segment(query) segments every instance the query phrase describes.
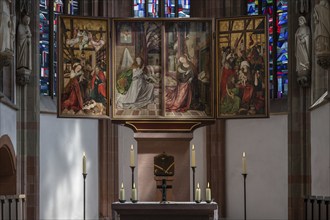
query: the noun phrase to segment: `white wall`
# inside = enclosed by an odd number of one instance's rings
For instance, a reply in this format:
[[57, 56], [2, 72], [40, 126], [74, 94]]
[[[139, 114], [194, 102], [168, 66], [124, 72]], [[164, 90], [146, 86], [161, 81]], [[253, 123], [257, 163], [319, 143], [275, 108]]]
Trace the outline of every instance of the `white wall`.
[[0, 137], [4, 135], [8, 135], [10, 138], [16, 153], [17, 155], [17, 130], [16, 132], [17, 111], [10, 108], [2, 103], [0, 103]]
[[311, 112], [311, 164], [312, 186], [312, 195], [325, 196], [330, 196], [330, 103], [319, 107]]
[[[275, 219], [288, 219], [288, 122], [287, 115], [275, 115], [267, 119], [226, 120], [226, 179], [227, 219], [243, 219], [244, 215], [243, 194], [242, 159], [242, 152], [246, 152], [247, 168], [248, 175], [246, 180], [247, 196], [247, 219]], [[221, 203], [219, 209], [221, 210]]]
[[83, 218], [83, 188], [82, 165], [82, 155], [85, 150], [87, 158], [86, 200], [86, 219], [98, 219], [98, 121], [86, 119], [58, 119], [55, 115], [41, 114], [40, 119], [40, 219], [63, 220], [74, 220]]

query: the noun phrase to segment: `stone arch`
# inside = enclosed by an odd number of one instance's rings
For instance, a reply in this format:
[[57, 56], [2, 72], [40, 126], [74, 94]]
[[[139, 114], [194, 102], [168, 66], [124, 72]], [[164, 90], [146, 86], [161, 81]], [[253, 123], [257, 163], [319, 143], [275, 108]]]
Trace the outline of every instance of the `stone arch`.
[[16, 194], [16, 158], [14, 149], [10, 138], [8, 135], [4, 135], [0, 137], [0, 195], [12, 195]]

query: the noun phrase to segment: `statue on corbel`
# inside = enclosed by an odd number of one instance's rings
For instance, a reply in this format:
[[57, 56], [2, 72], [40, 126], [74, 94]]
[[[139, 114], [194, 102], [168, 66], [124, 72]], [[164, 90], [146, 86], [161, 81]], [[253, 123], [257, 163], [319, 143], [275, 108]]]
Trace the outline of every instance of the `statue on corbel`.
[[317, 64], [321, 66], [321, 67], [325, 69], [329, 69], [330, 67], [330, 5], [328, 0], [322, 0], [317, 4], [315, 5], [313, 13], [314, 22], [315, 26], [314, 31], [315, 51], [315, 55], [317, 60]]
[[14, 50], [15, 32], [15, 28], [16, 20], [15, 16], [11, 12], [11, 6], [12, 0], [1, 0], [0, 3], [0, 69], [4, 66], [8, 66], [12, 62], [14, 55]]
[[17, 33], [17, 53], [16, 58], [17, 68], [16, 72], [17, 72], [16, 76], [18, 84], [23, 85], [27, 84], [29, 81], [32, 69], [32, 51], [31, 40], [32, 34], [29, 25], [30, 21], [30, 17], [29, 16], [25, 10], [24, 9], [21, 13], [21, 19], [18, 26]]
[[304, 16], [300, 16], [298, 19], [299, 23], [299, 27], [296, 32], [295, 35], [295, 49], [296, 63], [297, 81], [299, 85], [303, 87], [307, 87], [310, 86], [311, 62], [310, 63], [311, 53], [311, 35], [309, 26], [307, 26], [307, 22]]

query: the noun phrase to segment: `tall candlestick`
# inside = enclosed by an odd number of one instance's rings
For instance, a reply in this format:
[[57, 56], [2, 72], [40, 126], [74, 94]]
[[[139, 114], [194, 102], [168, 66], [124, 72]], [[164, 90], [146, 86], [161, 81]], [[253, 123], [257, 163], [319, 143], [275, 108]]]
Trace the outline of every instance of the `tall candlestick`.
[[206, 200], [205, 198], [206, 202], [211, 202], [211, 190], [209, 186], [209, 182], [208, 182], [206, 190]]
[[83, 174], [87, 174], [86, 167], [86, 157], [85, 152], [83, 152], [82, 163], [82, 172]]
[[125, 201], [125, 190], [122, 182], [121, 187], [119, 194], [119, 199], [121, 202]]
[[201, 200], [201, 191], [199, 185], [199, 183], [197, 183], [197, 186], [195, 194], [195, 200], [196, 202], [200, 202]]
[[133, 145], [131, 145], [130, 154], [130, 165], [131, 167], [135, 167], [135, 156], [134, 149]]
[[194, 145], [192, 145], [191, 158], [191, 167], [196, 167], [196, 158], [195, 149]]
[[246, 164], [246, 157], [245, 152], [243, 152], [242, 161], [242, 174], [246, 174], [247, 173]]

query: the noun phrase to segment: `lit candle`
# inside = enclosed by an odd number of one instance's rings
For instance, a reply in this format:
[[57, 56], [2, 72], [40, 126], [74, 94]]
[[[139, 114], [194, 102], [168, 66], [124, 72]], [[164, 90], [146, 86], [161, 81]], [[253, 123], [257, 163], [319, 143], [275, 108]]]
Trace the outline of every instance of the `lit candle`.
[[243, 152], [242, 161], [242, 172], [243, 174], [247, 174], [246, 163], [246, 157], [245, 152]]
[[196, 158], [195, 149], [194, 145], [192, 145], [191, 158], [191, 167], [196, 167]]
[[122, 182], [121, 187], [119, 194], [119, 200], [124, 201], [125, 199], [125, 190]]
[[135, 183], [133, 183], [133, 189], [132, 187], [131, 197], [132, 201], [137, 201], [137, 189], [135, 187]]
[[133, 145], [131, 145], [130, 154], [130, 165], [131, 167], [135, 167], [135, 158], [134, 149]]
[[86, 167], [86, 157], [85, 152], [83, 152], [82, 163], [82, 170], [83, 174], [87, 174]]
[[195, 191], [195, 201], [201, 201], [201, 191], [199, 185], [199, 183], [197, 183], [197, 187]]
[[206, 190], [206, 199], [205, 200], [209, 202], [210, 200], [211, 202], [211, 190], [209, 186], [209, 182], [208, 182]]

